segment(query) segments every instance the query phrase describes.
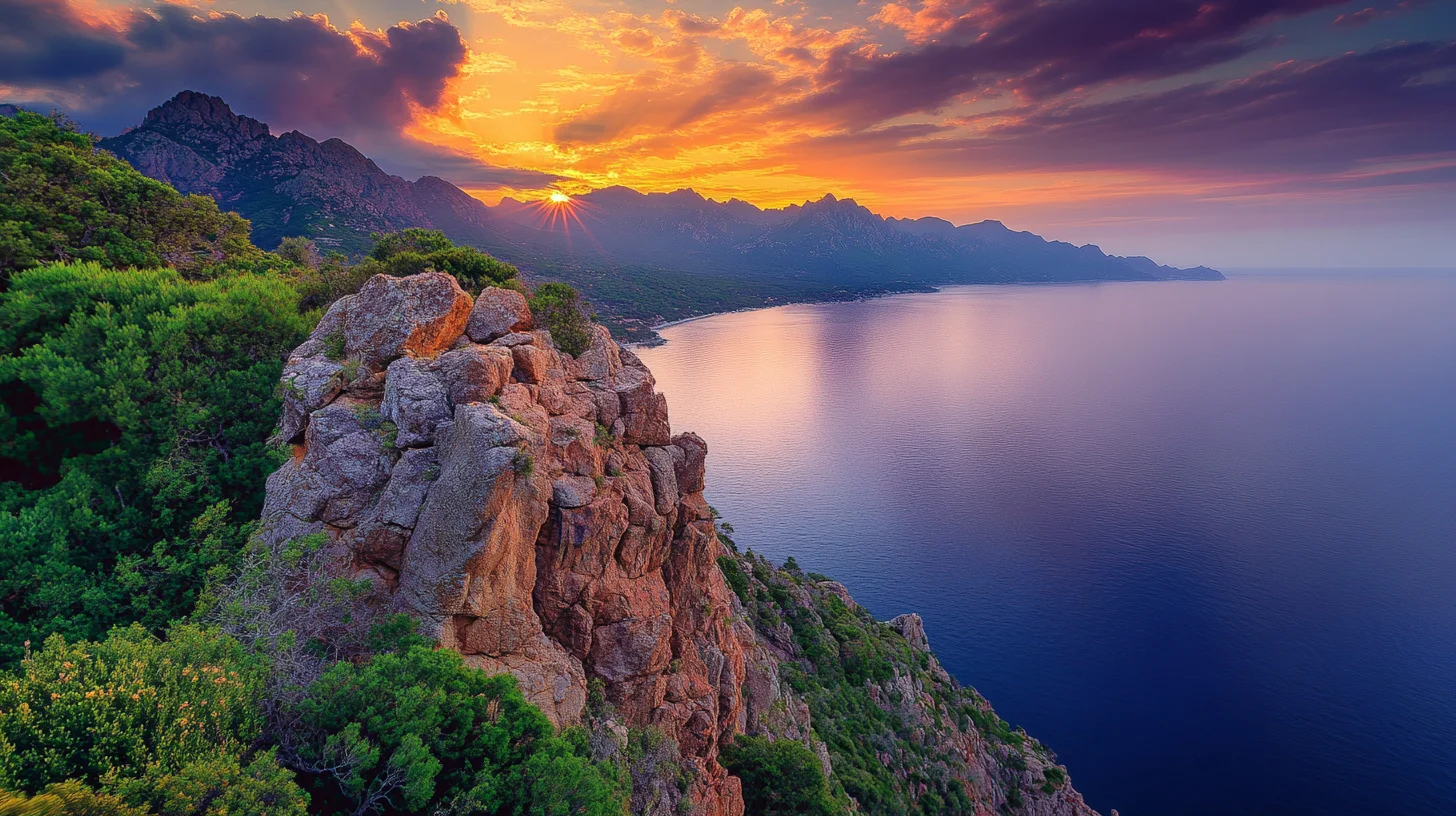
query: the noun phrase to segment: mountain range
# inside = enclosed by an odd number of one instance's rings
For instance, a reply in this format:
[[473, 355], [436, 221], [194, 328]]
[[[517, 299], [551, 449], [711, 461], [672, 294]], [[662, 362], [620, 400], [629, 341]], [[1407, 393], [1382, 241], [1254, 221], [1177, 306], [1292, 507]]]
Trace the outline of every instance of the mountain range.
[[337, 137], [321, 142], [294, 130], [274, 137], [265, 123], [235, 113], [219, 98], [186, 90], [148, 113], [140, 126], [99, 143], [146, 174], [188, 193], [205, 193], [253, 222], [255, 243], [270, 248], [287, 236], [303, 235], [325, 248], [357, 256], [368, 249], [368, 233], [412, 227], [439, 228], [459, 244], [477, 247], [518, 265], [531, 279], [562, 279], [582, 289], [603, 320], [625, 339], [649, 340], [657, 323], [708, 313], [800, 301], [846, 300], [900, 291], [925, 291], [944, 284], [1222, 279], [1210, 268], [1177, 269], [1144, 258], [1109, 256], [1093, 245], [1077, 246], [1010, 229], [995, 220], [958, 226], [939, 218], [887, 219], [850, 200], [827, 195], [817, 201], [766, 210], [740, 200], [713, 201], [687, 188], [669, 193], [643, 193], [619, 186], [580, 195], [565, 206], [505, 199], [491, 208], [443, 179], [428, 175], [412, 182], [390, 174]]

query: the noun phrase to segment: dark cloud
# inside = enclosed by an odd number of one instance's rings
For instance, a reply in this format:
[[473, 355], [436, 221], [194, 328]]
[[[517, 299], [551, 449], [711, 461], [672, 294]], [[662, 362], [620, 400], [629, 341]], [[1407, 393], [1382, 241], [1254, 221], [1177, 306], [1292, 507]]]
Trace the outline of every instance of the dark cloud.
[[820, 140], [799, 149], [807, 156], [859, 151], [879, 144], [901, 159], [952, 174], [969, 170], [1021, 171], [1162, 169], [1195, 173], [1217, 173], [1319, 180], [1321, 184], [1355, 187], [1380, 183], [1405, 183], [1417, 175], [1435, 179], [1431, 169], [1456, 164], [1456, 44], [1413, 43], [1317, 61], [1293, 62], [1233, 82], [1198, 84], [1102, 104], [1058, 102], [969, 119], [962, 123], [979, 134], [970, 138], [935, 138], [941, 131], [886, 128]]
[[906, 29], [911, 39], [923, 44], [881, 57], [848, 45], [830, 56], [816, 78], [818, 91], [797, 105], [797, 111], [853, 128], [867, 127], [905, 114], [936, 111], [960, 97], [1011, 89], [1028, 98], [1041, 99], [1071, 90], [1113, 82], [1155, 79], [1192, 72], [1243, 56], [1261, 44], [1250, 33], [1265, 22], [1340, 4], [1343, 0], [1029, 0], [926, 0], [919, 9], [889, 6], [880, 18]]
[[126, 58], [126, 49], [110, 31], [94, 31], [68, 4], [43, 0], [0, 0], [0, 82], [13, 83], [41, 82], [90, 76], [119, 67]]
[[403, 176], [437, 175], [469, 187], [541, 188], [559, 177], [543, 173], [491, 166], [462, 153], [416, 141], [401, 132], [413, 119], [412, 105], [434, 110], [445, 104], [448, 84], [468, 56], [460, 31], [443, 15], [378, 31], [336, 28], [321, 16], [247, 17], [232, 13], [198, 13], [195, 9], [170, 5], [121, 11], [114, 18], [95, 18], [65, 0], [0, 0], [0, 82], [30, 90], [29, 108], [62, 107], [90, 129], [108, 136], [140, 122], [144, 112], [184, 88], [220, 96], [237, 110], [269, 123], [275, 133], [294, 128], [319, 138], [340, 136], [376, 159], [381, 166]]
[[221, 96], [236, 107], [280, 127], [329, 134], [353, 134], [363, 130], [396, 130], [411, 119], [411, 103], [433, 109], [441, 104], [449, 80], [456, 76], [468, 52], [459, 31], [443, 16], [394, 25], [383, 32], [335, 29], [324, 17], [245, 17], [231, 13], [200, 14], [184, 6], [162, 5], [150, 10], [133, 9], [112, 21], [90, 20], [69, 3], [55, 0], [0, 0], [0, 82], [47, 92], [91, 128], [107, 134], [137, 122], [145, 109], [185, 87]]

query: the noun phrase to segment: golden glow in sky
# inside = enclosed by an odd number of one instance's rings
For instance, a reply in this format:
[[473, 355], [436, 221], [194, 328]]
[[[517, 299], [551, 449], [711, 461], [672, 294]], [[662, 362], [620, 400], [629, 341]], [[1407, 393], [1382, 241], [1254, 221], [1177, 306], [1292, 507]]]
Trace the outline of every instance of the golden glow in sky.
[[[1053, 237], [1177, 263], [1228, 263], [1248, 248], [1254, 266], [1276, 229], [1293, 252], [1322, 252], [1342, 262], [1423, 265], [1456, 256], [1456, 150], [1449, 111], [1456, 108], [1456, 3], [1373, 0], [1167, 0], [1156, 3], [1110, 3], [1105, 0], [11, 0], [26, 11], [29, 29], [0, 26], [0, 100], [53, 105], [114, 134], [184, 87], [219, 96], [275, 128], [348, 141], [392, 173], [441, 176], [490, 204], [505, 196], [567, 210], [588, 190], [618, 185], [655, 193], [690, 187], [706, 197], [777, 207], [836, 194], [890, 217], [939, 216], [960, 224], [991, 217]], [[89, 44], [85, 62], [63, 61], [79, 43]]]

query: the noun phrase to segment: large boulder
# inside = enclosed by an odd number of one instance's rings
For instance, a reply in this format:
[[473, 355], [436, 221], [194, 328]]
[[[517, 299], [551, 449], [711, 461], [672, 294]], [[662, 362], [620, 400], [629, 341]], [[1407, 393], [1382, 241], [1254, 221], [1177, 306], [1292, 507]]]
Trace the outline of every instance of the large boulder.
[[451, 415], [450, 404], [440, 378], [425, 361], [404, 357], [390, 363], [387, 369], [381, 413], [398, 427], [396, 444], [403, 448], [433, 444], [436, 427], [442, 422], [449, 420]]
[[524, 296], [518, 291], [496, 287], [486, 287], [475, 302], [466, 327], [466, 333], [475, 343], [487, 343], [513, 332], [528, 331], [532, 325], [532, 316]]
[[402, 278], [376, 274], [357, 293], [349, 298], [343, 322], [344, 353], [371, 367], [381, 367], [401, 356], [429, 357], [449, 348], [463, 333], [473, 305], [471, 297], [461, 289], [453, 276], [438, 271]]

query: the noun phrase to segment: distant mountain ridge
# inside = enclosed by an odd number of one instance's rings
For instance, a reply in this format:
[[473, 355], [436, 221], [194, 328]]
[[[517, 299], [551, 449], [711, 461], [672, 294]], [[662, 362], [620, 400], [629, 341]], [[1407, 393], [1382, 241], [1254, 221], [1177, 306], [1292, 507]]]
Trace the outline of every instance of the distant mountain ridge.
[[171, 184], [184, 193], [204, 193], [253, 222], [255, 242], [270, 249], [287, 236], [304, 235], [322, 246], [356, 254], [369, 249], [369, 232], [414, 227], [448, 228], [460, 242], [479, 241], [488, 228], [489, 212], [482, 203], [442, 179], [426, 176], [413, 183], [387, 173], [349, 144], [336, 138], [320, 142], [294, 130], [273, 137], [266, 123], [234, 113], [223, 99], [185, 90], [148, 113], [142, 125], [119, 136], [101, 140], [100, 146], [122, 157], [146, 175]]
[[388, 174], [350, 145], [336, 138], [320, 142], [295, 130], [274, 137], [264, 122], [235, 114], [221, 98], [185, 90], [148, 114], [141, 126], [100, 143], [142, 172], [189, 193], [203, 193], [253, 221], [255, 242], [267, 248], [294, 234], [312, 238], [321, 246], [359, 255], [369, 248], [369, 232], [414, 227], [439, 228], [458, 243], [479, 248], [518, 265], [532, 278], [565, 280], [584, 290], [603, 320], [628, 339], [652, 339], [656, 323], [706, 313], [800, 301], [840, 300], [965, 283], [1184, 280], [1220, 280], [1223, 275], [1205, 267], [1178, 270], [1145, 258], [1108, 256], [1095, 246], [1076, 246], [1009, 229], [996, 220], [958, 226], [939, 218], [887, 219], [852, 201], [831, 196], [779, 209], [763, 209], [738, 199], [717, 203], [688, 188], [668, 193], [645, 193], [613, 186], [577, 197], [567, 211], [507, 198], [491, 208], [443, 179], [427, 176], [413, 182]]
[[[1109, 256], [1096, 247], [1045, 240], [1030, 232], [1014, 232], [996, 220], [958, 226], [939, 218], [903, 219], [881, 217], [854, 201], [827, 194], [819, 200], [765, 210], [737, 199], [722, 203], [706, 199], [689, 188], [667, 193], [642, 193], [623, 187], [610, 187], [577, 197], [577, 215], [593, 244], [576, 252], [597, 252], [624, 260], [650, 262], [710, 252], [718, 256], [701, 262], [721, 266], [778, 264], [788, 271], [834, 264], [837, 271], [850, 272], [871, 261], [879, 276], [896, 277], [898, 273], [881, 265], [887, 258], [913, 259], [920, 270], [909, 276], [920, 280], [928, 267], [960, 282], [1020, 282], [1090, 280], [1219, 280], [1223, 275], [1206, 267], [1183, 269], [1160, 265], [1148, 258]], [[544, 220], [540, 206], [507, 197], [491, 211], [498, 219], [539, 231]]]

